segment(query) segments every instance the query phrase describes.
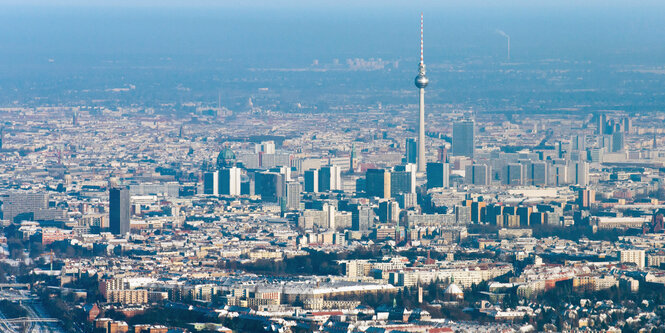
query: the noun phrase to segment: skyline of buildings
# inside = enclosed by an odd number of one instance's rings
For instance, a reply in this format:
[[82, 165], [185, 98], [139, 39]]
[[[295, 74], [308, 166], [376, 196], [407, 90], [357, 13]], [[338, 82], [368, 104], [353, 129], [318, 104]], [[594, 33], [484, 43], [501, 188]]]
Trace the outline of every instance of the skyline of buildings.
[[[419, 97], [417, 105], [412, 90], [407, 104], [370, 99], [349, 85], [343, 98], [326, 91], [333, 103], [283, 105], [288, 95], [271, 89], [299, 90], [286, 79], [310, 74], [311, 68], [352, 79], [380, 67], [386, 77], [398, 76], [402, 83], [388, 94], [401, 95], [408, 88], [409, 76], [396, 65], [352, 61], [353, 73], [313, 62], [305, 71], [255, 67], [240, 81], [258, 72], [279, 77], [274, 81], [257, 81], [234, 111], [223, 106], [220, 91], [216, 103], [206, 102], [198, 91], [174, 104], [170, 114], [137, 104], [86, 105], [30, 106], [16, 104], [0, 108], [0, 226], [0, 280], [7, 284], [8, 301], [0, 307], [0, 326], [20, 330], [18, 321], [37, 331], [112, 332], [163, 333], [203, 331], [336, 332], [571, 331], [576, 330], [613, 331], [663, 328], [665, 315], [659, 296], [665, 289], [665, 110], [627, 106], [605, 107], [606, 99], [588, 100], [588, 104], [572, 103], [554, 113], [541, 107], [558, 98], [538, 96], [527, 78], [525, 105], [485, 112], [492, 100], [482, 96], [474, 99], [475, 107], [447, 102], [425, 104], [425, 89], [429, 84], [424, 61], [424, 33], [421, 13], [420, 60], [415, 81]], [[520, 64], [501, 64], [502, 75], [536, 76], [564, 90], [562, 63], [553, 59], [529, 75]], [[433, 63], [430, 72], [438, 87], [442, 73], [466, 72]], [[109, 88], [122, 95], [137, 88]], [[432, 92], [438, 94], [455, 88], [442, 85]], [[583, 95], [590, 92], [584, 88], [570, 88]], [[573, 67], [591, 66], [584, 63], [565, 63]], [[26, 313], [11, 319], [11, 310]], [[471, 75], [489, 76], [481, 70]]]

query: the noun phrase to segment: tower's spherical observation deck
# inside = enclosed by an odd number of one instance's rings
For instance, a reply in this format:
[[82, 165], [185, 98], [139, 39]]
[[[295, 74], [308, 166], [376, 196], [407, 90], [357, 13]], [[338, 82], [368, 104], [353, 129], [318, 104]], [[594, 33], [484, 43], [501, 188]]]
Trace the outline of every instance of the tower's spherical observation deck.
[[428, 85], [429, 81], [427, 77], [423, 74], [422, 73], [415, 77], [415, 83], [416, 87], [420, 89], [424, 88]]

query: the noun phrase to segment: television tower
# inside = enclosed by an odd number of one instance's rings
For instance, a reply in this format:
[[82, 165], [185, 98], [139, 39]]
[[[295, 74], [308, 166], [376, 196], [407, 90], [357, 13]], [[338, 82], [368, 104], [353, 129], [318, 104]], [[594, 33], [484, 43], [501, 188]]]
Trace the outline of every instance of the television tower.
[[419, 122], [417, 166], [418, 172], [426, 172], [425, 143], [425, 107], [424, 102], [425, 88], [428, 84], [429, 80], [426, 76], [426, 70], [423, 57], [423, 15], [421, 12], [421, 20], [420, 31], [421, 35], [420, 44], [420, 60], [418, 74], [415, 79], [415, 84], [419, 91]]

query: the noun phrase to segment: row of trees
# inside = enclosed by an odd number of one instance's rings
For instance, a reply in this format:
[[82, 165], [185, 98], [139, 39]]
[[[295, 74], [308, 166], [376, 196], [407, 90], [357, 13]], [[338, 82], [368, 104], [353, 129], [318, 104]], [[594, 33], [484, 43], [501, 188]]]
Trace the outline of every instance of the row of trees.
[[0, 303], [0, 312], [7, 318], [13, 318], [26, 317], [28, 312], [19, 304], [8, 300], [2, 300]]
[[219, 262], [218, 267], [224, 269], [238, 269], [252, 273], [276, 276], [299, 275], [344, 275], [343, 267], [338, 262], [339, 260], [352, 259], [367, 259], [379, 257], [382, 255], [381, 249], [377, 247], [361, 247], [349, 252], [326, 252], [308, 249], [306, 255], [292, 257], [281, 260], [265, 259], [261, 259], [253, 262], [245, 263], [233, 260], [227, 260]]

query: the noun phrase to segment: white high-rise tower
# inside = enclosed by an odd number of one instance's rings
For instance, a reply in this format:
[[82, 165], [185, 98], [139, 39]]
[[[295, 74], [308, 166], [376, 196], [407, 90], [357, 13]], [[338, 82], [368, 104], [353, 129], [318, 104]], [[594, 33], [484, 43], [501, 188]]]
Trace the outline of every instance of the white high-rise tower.
[[425, 143], [425, 107], [424, 102], [425, 88], [428, 84], [429, 81], [426, 76], [426, 70], [423, 57], [423, 16], [421, 12], [421, 28], [420, 55], [419, 72], [415, 80], [416, 87], [419, 88], [419, 120], [418, 143], [418, 147], [417, 168], [418, 172], [426, 172]]

